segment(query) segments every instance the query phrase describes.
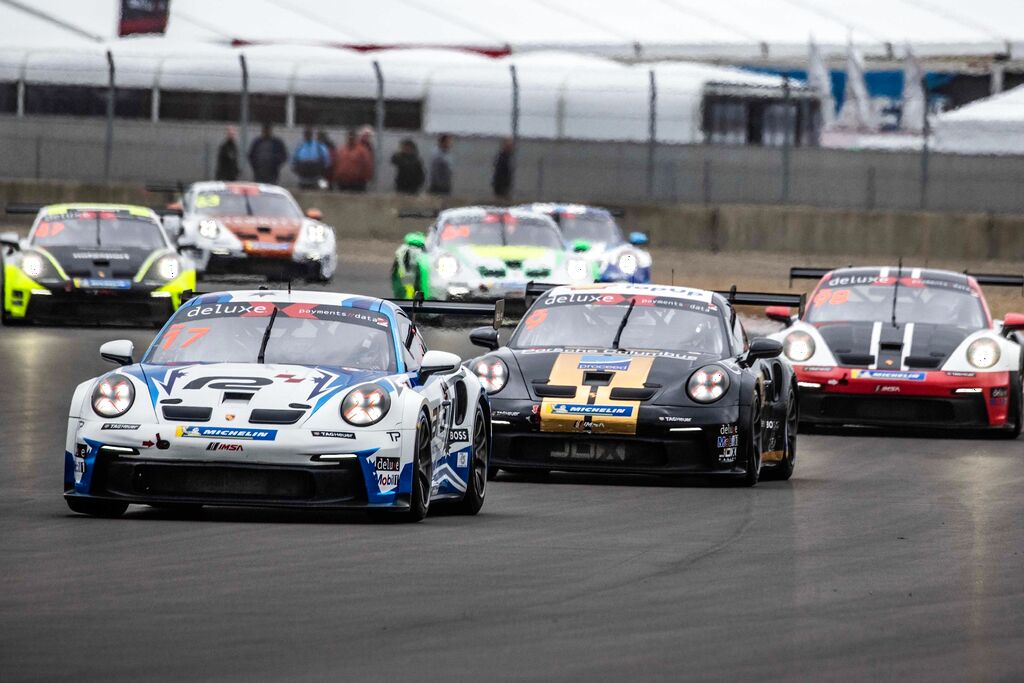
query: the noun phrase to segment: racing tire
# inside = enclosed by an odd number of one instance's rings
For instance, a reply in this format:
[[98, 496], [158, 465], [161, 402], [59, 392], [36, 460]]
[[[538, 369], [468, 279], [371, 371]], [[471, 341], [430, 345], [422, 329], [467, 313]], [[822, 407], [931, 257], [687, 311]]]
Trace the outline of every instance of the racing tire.
[[469, 475], [467, 479], [467, 488], [463, 499], [452, 505], [450, 509], [458, 514], [469, 515], [476, 515], [482, 507], [486, 492], [486, 482], [490, 475], [489, 459], [490, 441], [482, 407], [478, 405], [475, 413], [469, 468]]
[[784, 452], [782, 460], [770, 468], [766, 468], [761, 476], [765, 480], [785, 481], [790, 479], [795, 468], [797, 448], [797, 436], [799, 429], [799, 416], [796, 390], [791, 387], [786, 405], [786, 413], [784, 427]]
[[385, 509], [374, 509], [369, 511], [371, 518], [381, 522], [398, 522], [413, 523], [422, 521], [428, 515], [433, 475], [433, 464], [431, 448], [431, 430], [426, 414], [421, 413], [417, 423], [412, 474], [411, 490], [408, 510], [398, 512]]
[[1020, 435], [1024, 426], [1024, 387], [1024, 371], [1017, 373], [1015, 378], [1011, 373], [1009, 392], [1010, 394], [1009, 404], [1008, 421], [1011, 426], [1007, 429], [1001, 431], [997, 433], [998, 437], [1009, 440], [1017, 439]]
[[755, 392], [752, 399], [750, 420], [747, 437], [744, 442], [746, 472], [739, 480], [738, 485], [748, 487], [754, 487], [759, 482], [762, 451], [762, 409], [760, 395]]
[[74, 512], [91, 516], [98, 517], [112, 518], [121, 516], [127, 509], [128, 503], [123, 502], [71, 497], [66, 497], [65, 500], [69, 508]]

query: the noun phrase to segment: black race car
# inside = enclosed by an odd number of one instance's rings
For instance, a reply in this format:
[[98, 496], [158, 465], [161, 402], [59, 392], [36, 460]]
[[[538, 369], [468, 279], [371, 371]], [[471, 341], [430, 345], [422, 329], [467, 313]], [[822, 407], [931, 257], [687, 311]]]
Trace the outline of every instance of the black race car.
[[468, 363], [490, 394], [494, 447], [490, 476], [500, 468], [511, 472], [564, 470], [676, 475], [722, 475], [752, 487], [763, 473], [766, 478], [789, 479], [795, 465], [798, 412], [796, 379], [778, 341], [761, 338], [748, 340], [733, 304], [802, 306], [803, 297], [789, 294], [722, 293], [661, 285], [611, 284], [554, 287], [541, 294], [518, 324], [507, 346], [500, 347], [494, 328], [474, 329], [470, 339], [491, 352]]
[[31, 205], [8, 205], [7, 213], [37, 215], [27, 238], [21, 240], [17, 233], [4, 233], [0, 238], [3, 253], [3, 323], [9, 325], [32, 321], [55, 322], [102, 322], [163, 324], [195, 288], [195, 269], [190, 259], [180, 254], [165, 233], [156, 211], [141, 206], [112, 204], [56, 204], [47, 206]]

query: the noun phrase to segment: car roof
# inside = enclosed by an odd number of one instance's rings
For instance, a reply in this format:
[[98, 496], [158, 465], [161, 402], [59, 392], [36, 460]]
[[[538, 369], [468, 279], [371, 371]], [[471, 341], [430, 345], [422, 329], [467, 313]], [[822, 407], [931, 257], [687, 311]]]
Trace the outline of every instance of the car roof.
[[861, 266], [834, 269], [823, 277], [822, 281], [839, 276], [877, 278], [895, 277], [898, 273], [902, 273], [902, 277], [909, 277], [914, 280], [921, 279], [939, 280], [966, 285], [972, 284], [975, 279], [966, 274], [957, 272], [939, 269], [907, 266]]
[[190, 191], [203, 192], [213, 192], [227, 190], [233, 188], [255, 189], [261, 193], [291, 195], [286, 189], [277, 185], [244, 181], [201, 181], [193, 183], [190, 187]]
[[715, 293], [711, 291], [687, 287], [652, 284], [607, 283], [581, 285], [563, 285], [555, 286], [544, 295], [550, 297], [577, 294], [585, 294], [598, 292], [623, 296], [653, 296], [705, 303], [711, 303]]
[[551, 220], [550, 216], [545, 214], [521, 207], [504, 207], [496, 206], [478, 205], [453, 208], [443, 210], [438, 215], [439, 223], [442, 219], [447, 220], [460, 214], [479, 215], [497, 214], [502, 215], [506, 214], [515, 217], [523, 217], [536, 218], [540, 220]]
[[522, 205], [516, 208], [524, 208], [531, 211], [545, 214], [562, 213], [578, 214], [587, 215], [585, 214], [599, 215], [605, 217], [611, 217], [611, 213], [608, 209], [596, 206], [573, 203], [539, 202], [530, 204]]
[[270, 289], [256, 289], [254, 290], [232, 290], [203, 293], [189, 300], [183, 306], [190, 306], [238, 301], [259, 301], [280, 304], [303, 304], [344, 306], [399, 315], [404, 315], [400, 308], [389, 301], [375, 297], [334, 292], [302, 290]]
[[39, 211], [42, 216], [62, 215], [74, 211], [119, 211], [126, 212], [134, 216], [151, 219], [158, 222], [156, 213], [148, 207], [138, 205], [109, 203], [62, 203], [43, 206]]

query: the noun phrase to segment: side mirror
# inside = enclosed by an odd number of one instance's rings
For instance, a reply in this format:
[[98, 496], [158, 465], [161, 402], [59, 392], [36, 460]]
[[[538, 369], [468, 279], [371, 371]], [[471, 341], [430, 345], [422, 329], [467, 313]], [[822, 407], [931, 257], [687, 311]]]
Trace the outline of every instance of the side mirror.
[[409, 232], [404, 237], [404, 242], [406, 245], [420, 249], [423, 249], [425, 245], [426, 237], [423, 232]]
[[167, 209], [172, 211], [179, 212], [183, 212], [183, 205], [181, 201], [175, 201], [167, 205]]
[[177, 236], [182, 232], [183, 228], [180, 216], [174, 215], [165, 215], [162, 220], [162, 224], [166, 233], [169, 235]]
[[788, 325], [792, 324], [793, 321], [793, 317], [791, 308], [784, 306], [768, 306], [765, 310], [765, 315], [770, 319]]
[[782, 353], [783, 349], [782, 343], [776, 340], [765, 337], [759, 337], [754, 339], [750, 342], [748, 350], [744, 359], [744, 363], [748, 366], [758, 359], [765, 359], [778, 357]]
[[590, 250], [591, 246], [587, 241], [583, 240], [577, 240], [572, 243], [571, 247], [573, 252], [578, 253], [584, 253]]
[[491, 350], [496, 350], [500, 346], [498, 330], [492, 327], [480, 327], [470, 331], [470, 340], [472, 344]]
[[1002, 330], [1004, 336], [1016, 332], [1024, 330], [1024, 314], [1018, 313], [1008, 313], [1003, 317]]
[[134, 344], [131, 340], [122, 339], [106, 342], [100, 348], [100, 354], [103, 359], [123, 366], [130, 365], [133, 363]]
[[20, 238], [17, 232], [5, 232], [0, 234], [0, 245], [16, 250], [20, 249]]
[[442, 351], [432, 350], [426, 353], [421, 362], [421, 367], [419, 371], [419, 379], [422, 383], [431, 376], [437, 374], [446, 374], [456, 372], [461, 364], [461, 358], [454, 354]]
[[649, 237], [644, 233], [636, 231], [630, 233], [628, 239], [629, 243], [635, 246], [643, 246], [649, 244]]
[[309, 218], [313, 220], [320, 221], [322, 218], [322, 213], [320, 209], [314, 208], [310, 208], [306, 210], [305, 215]]

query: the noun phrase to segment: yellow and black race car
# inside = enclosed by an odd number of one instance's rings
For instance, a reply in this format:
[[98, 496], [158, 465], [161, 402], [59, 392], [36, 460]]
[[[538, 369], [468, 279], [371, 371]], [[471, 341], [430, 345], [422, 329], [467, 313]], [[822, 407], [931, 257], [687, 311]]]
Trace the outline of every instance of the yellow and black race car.
[[496, 329], [480, 328], [471, 333], [472, 342], [491, 352], [468, 363], [489, 393], [493, 430], [492, 477], [499, 468], [512, 472], [564, 470], [670, 475], [714, 475], [752, 486], [761, 478], [789, 479], [795, 465], [798, 401], [796, 379], [778, 341], [765, 338], [748, 339], [733, 305], [802, 305], [801, 295], [706, 291], [691, 288], [621, 283], [554, 287], [542, 293], [519, 323], [506, 346], [499, 346]]
[[47, 206], [9, 205], [6, 212], [14, 214], [36, 213], [36, 218], [26, 239], [22, 239], [15, 233], [0, 234], [3, 254], [3, 323], [9, 325], [29, 321], [60, 322], [97, 322], [162, 324], [181, 303], [183, 295], [195, 289], [195, 269], [190, 259], [179, 254], [165, 233], [158, 216], [153, 210], [142, 206], [111, 204], [56, 204]]

